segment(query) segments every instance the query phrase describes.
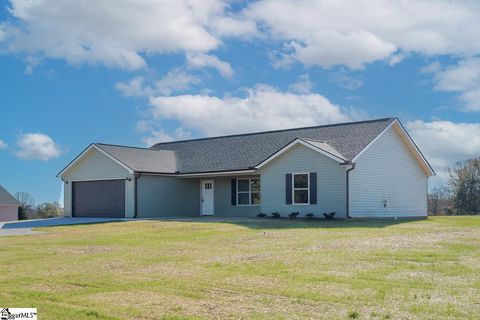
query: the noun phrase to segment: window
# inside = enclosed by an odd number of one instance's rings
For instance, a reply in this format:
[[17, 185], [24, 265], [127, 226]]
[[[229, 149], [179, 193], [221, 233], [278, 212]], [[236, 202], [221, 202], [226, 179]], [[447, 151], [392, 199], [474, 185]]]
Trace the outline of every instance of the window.
[[309, 204], [309, 194], [310, 192], [309, 187], [310, 189], [309, 180], [309, 173], [301, 173], [297, 174], [293, 174], [292, 185], [293, 183], [292, 193], [293, 191], [293, 204]]
[[237, 179], [237, 205], [260, 205], [260, 179], [256, 178], [250, 179]]
[[213, 187], [212, 183], [205, 183], [204, 188], [206, 190], [211, 190]]

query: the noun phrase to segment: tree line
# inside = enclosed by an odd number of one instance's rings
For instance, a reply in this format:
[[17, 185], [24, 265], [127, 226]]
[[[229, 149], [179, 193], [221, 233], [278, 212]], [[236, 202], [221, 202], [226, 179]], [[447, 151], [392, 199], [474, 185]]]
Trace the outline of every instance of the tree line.
[[33, 197], [29, 193], [25, 192], [18, 192], [14, 194], [14, 195], [20, 205], [18, 209], [18, 219], [21, 220], [36, 218], [49, 218], [54, 217], [63, 216], [63, 209], [58, 202], [46, 202], [36, 205]]
[[480, 157], [459, 162], [452, 166], [447, 168], [447, 172], [448, 176], [447, 181], [444, 185], [438, 186], [429, 191], [428, 202], [429, 214], [436, 215], [476, 215], [480, 214]]

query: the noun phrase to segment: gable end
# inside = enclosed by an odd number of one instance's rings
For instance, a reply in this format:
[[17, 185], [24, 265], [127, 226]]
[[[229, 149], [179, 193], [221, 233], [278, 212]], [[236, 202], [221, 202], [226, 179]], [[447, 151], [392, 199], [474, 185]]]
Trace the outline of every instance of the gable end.
[[418, 148], [399, 120], [396, 119], [388, 126], [374, 139], [359, 153], [351, 160], [354, 162], [359, 158], [373, 145], [387, 132], [392, 128], [396, 132], [411, 154], [418, 164], [420, 166], [427, 176], [431, 176], [435, 175], [435, 172], [424, 156]]

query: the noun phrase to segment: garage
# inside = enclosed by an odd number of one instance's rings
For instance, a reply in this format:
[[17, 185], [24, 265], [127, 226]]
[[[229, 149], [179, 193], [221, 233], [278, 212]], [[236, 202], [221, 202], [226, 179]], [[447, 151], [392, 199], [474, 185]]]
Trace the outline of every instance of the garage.
[[121, 180], [84, 181], [72, 182], [73, 208], [73, 217], [91, 217], [114, 218], [125, 218], [125, 180]]

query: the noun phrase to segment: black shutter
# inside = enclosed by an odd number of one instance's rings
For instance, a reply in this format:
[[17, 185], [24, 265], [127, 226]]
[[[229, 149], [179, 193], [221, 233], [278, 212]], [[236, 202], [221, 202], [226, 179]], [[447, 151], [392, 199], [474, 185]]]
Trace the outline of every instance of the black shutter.
[[310, 176], [310, 199], [310, 204], [317, 204], [317, 173], [315, 172], [311, 172], [309, 176]]
[[231, 179], [231, 204], [232, 206], [236, 206], [237, 204], [237, 198], [236, 200], [237, 192], [237, 179]]
[[292, 204], [292, 174], [286, 174], [286, 183], [285, 188], [286, 194], [286, 204]]

